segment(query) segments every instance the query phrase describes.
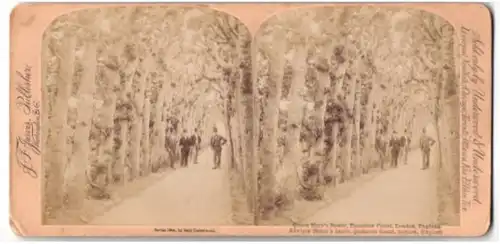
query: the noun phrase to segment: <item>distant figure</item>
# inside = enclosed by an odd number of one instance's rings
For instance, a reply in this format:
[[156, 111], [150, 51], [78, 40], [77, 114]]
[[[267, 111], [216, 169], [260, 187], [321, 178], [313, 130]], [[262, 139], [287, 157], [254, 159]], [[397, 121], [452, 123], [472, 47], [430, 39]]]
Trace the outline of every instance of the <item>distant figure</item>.
[[398, 159], [401, 147], [401, 139], [396, 136], [396, 132], [394, 130], [393, 135], [389, 143], [389, 145], [391, 148], [391, 166], [393, 167], [397, 167], [398, 165]]
[[405, 154], [406, 150], [405, 151], [406, 145], [406, 137], [407, 136], [403, 135], [399, 137], [400, 153], [399, 152], [398, 159], [400, 163], [402, 161], [403, 164], [406, 164], [405, 158]]
[[226, 144], [227, 142], [227, 140], [223, 137], [217, 134], [217, 128], [214, 128], [213, 132], [213, 136], [211, 138], [210, 144], [212, 148], [214, 155], [214, 165], [213, 169], [215, 169], [220, 168], [221, 160], [221, 156], [222, 146]]
[[171, 169], [175, 168], [175, 163], [178, 158], [176, 155], [177, 148], [177, 144], [175, 135], [172, 128], [167, 128], [165, 142], [165, 147], [169, 155], [170, 165]]
[[379, 155], [380, 166], [383, 171], [384, 168], [384, 162], [386, 159], [386, 152], [387, 142], [382, 139], [381, 136], [377, 136], [376, 139], [375, 144], [375, 148]]
[[435, 140], [430, 137], [426, 134], [426, 130], [425, 127], [422, 131], [422, 135], [420, 139], [420, 146], [422, 153], [422, 157], [423, 161], [422, 170], [428, 169], [430, 164], [430, 148], [435, 144]]
[[411, 140], [408, 134], [406, 129], [404, 134], [401, 139], [403, 142], [403, 151], [404, 155], [403, 156], [404, 164], [408, 164], [408, 155], [410, 150]]
[[198, 155], [201, 148], [201, 138], [197, 129], [198, 128], [195, 128], [194, 133], [191, 138], [192, 143], [193, 147], [192, 146], [193, 156], [193, 163], [196, 164], [198, 163]]
[[179, 143], [181, 151], [181, 167], [187, 167], [188, 165], [188, 160], [191, 144], [192, 146], [191, 138], [187, 135], [187, 131], [185, 128], [183, 131], [183, 134], [179, 141]]

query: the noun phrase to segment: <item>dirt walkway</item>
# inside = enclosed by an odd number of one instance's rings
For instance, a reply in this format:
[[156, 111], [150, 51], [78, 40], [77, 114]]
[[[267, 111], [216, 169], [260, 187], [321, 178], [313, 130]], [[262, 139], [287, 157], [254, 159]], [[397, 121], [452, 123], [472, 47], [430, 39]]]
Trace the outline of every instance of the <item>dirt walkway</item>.
[[160, 181], [145, 190], [136, 196], [127, 200], [104, 214], [95, 218], [90, 224], [97, 225], [227, 225], [231, 224], [231, 204], [228, 181], [225, 169], [212, 170], [212, 151], [206, 148], [199, 157], [200, 164], [189, 164], [189, 168], [179, 168]]
[[389, 169], [379, 174], [370, 182], [357, 189], [347, 198], [333, 202], [330, 206], [320, 211], [303, 221], [304, 224], [314, 223], [325, 224], [335, 223], [338, 224], [347, 224], [351, 223], [358, 224], [427, 224], [436, 223], [437, 219], [437, 199], [435, 174], [432, 167], [428, 170], [420, 170], [421, 164], [421, 156], [419, 150], [415, 150], [408, 157], [409, 161], [408, 165], [402, 165], [396, 169]]

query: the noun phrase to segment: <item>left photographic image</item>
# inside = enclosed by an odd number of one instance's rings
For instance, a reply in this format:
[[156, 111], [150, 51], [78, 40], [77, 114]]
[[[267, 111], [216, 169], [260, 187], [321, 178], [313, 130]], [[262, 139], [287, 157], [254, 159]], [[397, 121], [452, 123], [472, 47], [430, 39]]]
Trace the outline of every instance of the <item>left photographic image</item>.
[[252, 178], [246, 159], [245, 142], [252, 139], [252, 86], [251, 82], [250, 33], [238, 19], [222, 12], [200, 7], [118, 7], [85, 9], [63, 15], [54, 20], [45, 32], [42, 45], [42, 103], [43, 109], [42, 132], [43, 185], [42, 189], [43, 225], [233, 225], [244, 224], [251, 200], [246, 192]]

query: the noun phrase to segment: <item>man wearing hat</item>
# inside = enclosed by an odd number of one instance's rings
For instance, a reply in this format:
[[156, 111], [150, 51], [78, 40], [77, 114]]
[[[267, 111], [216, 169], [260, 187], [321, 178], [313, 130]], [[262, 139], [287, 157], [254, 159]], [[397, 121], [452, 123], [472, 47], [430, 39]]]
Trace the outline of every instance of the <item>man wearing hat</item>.
[[395, 131], [393, 131], [393, 135], [391, 139], [390, 140], [389, 145], [391, 148], [391, 166], [393, 167], [397, 167], [398, 165], [398, 160], [401, 147], [401, 141], [399, 137], [398, 138]]
[[191, 145], [192, 147], [192, 142], [190, 137], [188, 136], [186, 128], [185, 130], [184, 128], [183, 133], [181, 139], [180, 138], [179, 143], [181, 151], [181, 167], [187, 167], [188, 165], [188, 161], [190, 149]]
[[215, 126], [213, 130], [213, 135], [211, 138], [210, 144], [214, 153], [214, 167], [211, 169], [215, 169], [220, 168], [222, 146], [226, 144], [227, 142], [227, 140], [223, 137], [217, 133], [217, 129]]
[[422, 154], [423, 161], [422, 170], [428, 169], [430, 164], [430, 148], [435, 144], [435, 140], [428, 136], [426, 132], [426, 131], [425, 127], [422, 131], [422, 135], [420, 139], [420, 146]]
[[198, 155], [201, 148], [201, 138], [197, 128], [194, 129], [194, 134], [191, 136], [192, 146], [193, 144], [192, 148], [193, 152], [192, 153], [193, 159], [193, 163], [196, 164], [198, 163]]
[[408, 164], [408, 155], [410, 150], [411, 140], [409, 136], [408, 137], [408, 132], [406, 128], [401, 140], [402, 140], [402, 149], [404, 164]]

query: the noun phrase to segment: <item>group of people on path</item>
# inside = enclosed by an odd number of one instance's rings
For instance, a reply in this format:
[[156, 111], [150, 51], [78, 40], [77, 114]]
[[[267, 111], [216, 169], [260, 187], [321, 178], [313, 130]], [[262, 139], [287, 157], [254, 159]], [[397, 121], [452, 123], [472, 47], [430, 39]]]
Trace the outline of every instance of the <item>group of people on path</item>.
[[181, 137], [179, 140], [180, 154], [181, 157], [180, 164], [181, 167], [187, 167], [190, 156], [193, 158], [193, 163], [196, 164], [198, 163], [198, 155], [201, 148], [201, 137], [198, 132], [196, 128], [193, 135], [188, 135], [187, 131], [185, 128]]
[[[393, 135], [389, 141], [389, 145], [391, 154], [390, 155], [391, 157], [390, 166], [396, 168], [402, 159], [404, 164], [408, 164], [408, 154], [410, 151], [411, 139], [408, 135], [406, 129], [403, 136], [397, 136], [395, 131]], [[430, 165], [430, 152], [431, 148], [436, 142], [434, 139], [427, 135], [425, 127], [422, 131], [422, 134], [420, 138], [419, 145], [421, 151], [422, 159], [422, 170], [428, 169]], [[381, 165], [382, 170], [384, 165], [382, 160]]]
[[390, 166], [393, 167], [398, 167], [399, 161], [403, 160], [404, 164], [408, 164], [408, 155], [411, 143], [411, 139], [408, 135], [406, 129], [405, 132], [403, 136], [398, 137], [394, 131], [393, 135], [389, 142], [389, 146], [391, 149], [391, 161]]
[[[194, 130], [194, 134], [189, 135], [186, 129], [184, 129], [182, 135], [179, 140], [178, 143], [180, 151], [180, 167], [188, 167], [189, 159], [192, 159], [193, 164], [199, 163], [198, 159], [201, 149], [201, 137], [197, 129]], [[217, 133], [217, 128], [214, 127], [213, 134], [210, 139], [210, 146], [213, 152], [213, 163], [214, 165], [212, 169], [216, 169], [220, 168], [221, 163], [221, 159], [222, 147], [227, 143], [226, 139]], [[172, 162], [171, 167], [174, 168], [174, 162]]]

